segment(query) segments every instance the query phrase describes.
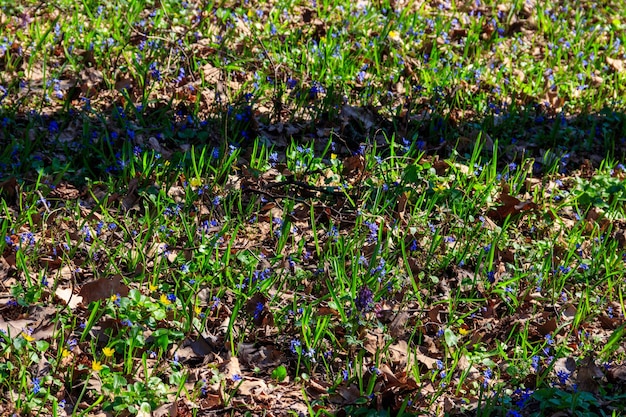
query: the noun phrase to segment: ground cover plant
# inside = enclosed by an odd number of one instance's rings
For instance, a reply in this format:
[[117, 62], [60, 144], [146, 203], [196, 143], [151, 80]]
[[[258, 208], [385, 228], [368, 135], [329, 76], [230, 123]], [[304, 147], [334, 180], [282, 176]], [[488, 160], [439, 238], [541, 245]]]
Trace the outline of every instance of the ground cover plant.
[[0, 6], [0, 415], [477, 415], [622, 415], [626, 401], [624, 273], [626, 259], [625, 176], [625, 3], [511, 2], [294, 1], [18, 1]]

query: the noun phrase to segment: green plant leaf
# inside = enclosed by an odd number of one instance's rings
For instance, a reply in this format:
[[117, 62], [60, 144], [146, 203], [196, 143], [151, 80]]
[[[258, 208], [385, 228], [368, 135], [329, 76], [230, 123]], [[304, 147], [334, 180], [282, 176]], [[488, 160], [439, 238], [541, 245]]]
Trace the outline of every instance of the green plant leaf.
[[444, 338], [446, 342], [446, 343], [449, 347], [456, 346], [458, 342], [458, 338], [451, 329], [447, 328], [449, 329], [445, 329], [444, 334]]
[[280, 382], [284, 381], [287, 376], [287, 371], [285, 366], [281, 365], [280, 365], [272, 371], [271, 376], [274, 379]]

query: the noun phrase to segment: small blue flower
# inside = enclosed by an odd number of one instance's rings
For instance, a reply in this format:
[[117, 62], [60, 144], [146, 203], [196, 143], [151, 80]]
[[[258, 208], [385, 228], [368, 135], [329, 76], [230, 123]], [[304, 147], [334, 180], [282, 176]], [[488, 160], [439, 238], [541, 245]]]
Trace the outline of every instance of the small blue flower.
[[362, 312], [366, 312], [370, 310], [373, 302], [373, 294], [371, 290], [365, 285], [359, 291], [355, 300], [355, 305], [358, 311]]
[[254, 313], [254, 319], [257, 320], [260, 318], [262, 313], [264, 309], [264, 303], [260, 302], [258, 302], [255, 308]]
[[536, 372], [539, 368], [539, 362], [540, 358], [538, 355], [534, 355], [531, 359], [531, 366]]
[[40, 384], [40, 380], [39, 378], [35, 378], [32, 380], [33, 388], [33, 394], [37, 394], [40, 392], [41, 388]]
[[301, 351], [301, 344], [300, 340], [296, 339], [292, 339], [290, 343], [290, 348], [291, 352], [295, 354], [299, 354]]
[[560, 370], [557, 372], [557, 376], [559, 380], [560, 384], [565, 385], [568, 380], [570, 376], [570, 373], [564, 370]]
[[150, 64], [149, 68], [150, 70], [150, 74], [154, 80], [159, 81], [161, 80], [161, 74], [157, 67], [157, 66], [156, 62], [154, 62]]

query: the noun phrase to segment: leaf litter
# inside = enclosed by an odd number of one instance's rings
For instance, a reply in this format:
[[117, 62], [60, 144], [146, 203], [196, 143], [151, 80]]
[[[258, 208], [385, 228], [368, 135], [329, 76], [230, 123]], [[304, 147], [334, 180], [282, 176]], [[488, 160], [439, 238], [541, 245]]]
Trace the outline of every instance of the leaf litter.
[[[313, 242], [328, 249], [334, 236], [319, 228], [338, 223], [342, 237], [357, 223], [354, 208], [341, 196], [343, 184], [349, 184], [355, 200], [362, 204], [365, 184], [375, 176], [362, 154], [345, 156], [375, 129], [389, 122], [378, 109], [343, 105], [338, 120], [311, 131], [321, 120], [314, 120], [265, 125], [257, 112], [252, 114], [253, 129], [285, 150], [291, 137], [306, 133], [316, 139], [335, 137], [344, 144], [340, 182], [309, 174], [296, 182], [285, 167], [268, 170], [259, 177], [250, 170], [251, 158], [241, 158], [240, 172], [225, 177], [224, 192], [245, 193], [259, 222], [213, 240], [217, 256], [244, 257], [255, 249], [266, 258], [285, 257], [284, 267], [275, 271], [286, 275], [315, 270], [289, 298], [277, 289], [247, 296], [243, 310], [247, 319], [231, 317], [238, 293], [221, 290], [219, 306], [212, 310], [212, 292], [201, 297], [206, 314], [205, 332], [190, 335], [168, 353], [201, 374], [195, 381], [212, 381], [199, 401], [178, 400], [157, 412], [188, 416], [191, 408], [251, 411], [270, 410], [278, 414], [287, 409], [309, 412], [300, 390], [301, 383], [312, 398], [326, 399], [339, 408], [369, 402], [354, 374], [373, 382], [373, 407], [400, 410], [404, 396], [415, 398], [415, 408], [452, 412], [462, 400], [452, 394], [433, 404], [429, 397], [443, 387], [437, 379], [425, 377], [419, 381], [407, 372], [417, 360], [422, 375], [438, 374], [438, 363], [450, 357], [444, 353], [469, 340], [469, 352], [481, 343], [488, 350], [525, 328], [534, 344], [553, 336], [577, 340], [579, 328], [618, 349], [623, 335], [623, 318], [602, 315], [574, 326], [578, 310], [569, 302], [518, 292], [518, 305], [485, 289], [478, 281], [480, 273], [493, 272], [493, 284], [505, 282], [522, 248], [495, 248], [490, 272], [458, 264], [435, 275], [408, 278], [426, 302], [391, 300], [387, 306], [379, 303], [362, 317], [364, 321], [379, 321], [388, 328], [364, 327], [352, 335], [341, 319], [351, 302], [333, 299], [317, 281], [337, 273], [335, 266], [324, 265], [320, 273], [314, 254], [310, 260], [289, 266], [289, 249], [275, 250], [281, 228], [273, 221], [288, 218], [285, 207], [292, 197], [299, 198], [289, 215], [301, 236], [293, 241], [314, 253]], [[90, 302], [104, 302], [140, 293], [153, 301], [158, 298], [147, 282], [131, 282], [134, 274], [166, 281], [172, 276], [160, 277], [156, 260], [162, 254], [171, 266], [185, 254], [207, 249], [181, 237], [177, 245], [168, 245], [150, 228], [139, 237], [151, 243], [140, 247], [138, 240], [128, 239], [128, 252], [138, 259], [135, 266], [118, 264], [124, 256], [99, 250], [85, 238], [93, 235], [93, 223], [102, 220], [104, 206], [118, 225], [126, 225], [129, 216], [150, 213], [155, 207], [150, 189], [165, 189], [172, 202], [180, 205], [187, 197], [184, 181], [173, 179], [166, 186], [153, 178], [132, 177], [120, 194], [111, 194], [105, 184], [92, 184], [82, 190], [67, 182], [56, 185], [46, 197], [66, 217], [41, 210], [33, 220], [33, 230], [13, 231], [1, 261], [7, 299], [14, 300], [7, 290], [16, 282], [28, 279], [11, 248], [19, 247], [28, 232], [35, 243], [48, 242], [51, 248], [34, 262], [49, 274], [58, 271], [52, 288], [44, 288], [42, 300], [53, 303], [57, 296], [63, 307], [42, 308], [24, 303], [1, 308], [2, 329], [13, 335], [24, 333], [36, 340], [52, 340], [59, 330], [48, 323], [67, 310], [84, 320]], [[338, 383], [318, 366], [307, 381], [276, 383], [267, 377], [269, 369], [282, 365], [297, 373], [287, 335], [280, 334], [275, 314], [296, 298], [311, 301], [318, 316], [328, 316], [340, 348], [328, 369], [338, 377], [343, 369], [355, 373]], [[544, 216], [570, 221], [575, 215], [550, 200], [538, 205], [528, 193], [513, 192], [504, 185], [492, 206], [479, 208], [486, 228], [496, 231], [506, 222], [514, 222], [529, 244], [549, 232]], [[137, 102], [137, 79], [121, 76], [113, 84], [117, 93], [104, 89], [112, 76], [96, 68], [96, 61], [85, 51], [82, 59], [93, 66], [84, 68], [73, 81], [65, 79], [59, 88], [66, 93], [74, 83], [95, 107], [110, 101], [121, 103], [125, 91]], [[552, 371], [574, 373], [581, 390], [595, 393], [607, 381], [623, 385], [622, 364], [603, 372], [592, 355], [557, 359]], [[207, 62], [200, 70], [214, 89], [201, 92], [207, 108], [213, 108], [223, 96], [241, 90], [241, 85], [252, 80], [252, 74], [231, 78], [221, 69]], [[458, 358], [458, 371], [450, 382], [464, 392], [471, 392], [471, 382], [483, 382], [476, 365], [465, 356]], [[612, 230], [618, 242], [624, 228], [594, 207], [584, 219], [589, 230]], [[306, 8], [293, 25], [313, 33], [314, 38], [323, 38], [327, 30], [317, 10]], [[12, 177], [0, 184], [4, 200], [11, 211], [18, 212], [17, 200], [25, 197], [21, 182]], [[415, 164], [430, 163], [437, 176], [446, 177], [454, 167], [466, 176], [473, 168], [426, 157], [414, 160]], [[100, 317], [94, 327], [99, 344], [113, 333], [123, 331], [124, 325], [112, 317]], [[538, 27], [529, 4], [510, 24], [509, 31], [533, 32]], [[565, 175], [556, 175], [550, 183], [529, 184], [555, 196], [573, 189]], [[470, 300], [455, 312], [464, 315], [462, 327], [447, 328], [455, 319], [445, 305], [456, 291]], [[411, 192], [427, 193], [432, 188], [416, 187], [402, 194], [395, 215], [410, 223]], [[66, 365], [86, 365], [79, 373], [90, 367], [90, 356], [78, 347], [65, 359]], [[550, 90], [538, 98], [556, 113], [564, 105], [564, 98]], [[397, 263], [407, 262], [413, 275], [427, 270], [426, 261], [413, 253]], [[197, 208], [197, 226], [216, 212], [210, 201], [202, 201]], [[31, 92], [35, 93], [44, 85], [42, 69], [31, 68]], [[424, 247], [433, 242], [426, 225], [412, 226]], [[166, 156], [173, 151], [151, 136], [147, 140], [148, 147]], [[391, 215], [383, 214], [374, 224], [381, 228], [380, 235], [390, 239], [391, 232], [380, 226], [394, 223]], [[70, 142], [80, 129], [70, 125], [59, 134], [60, 142]], [[582, 159], [581, 168], [572, 177], [589, 178], [596, 170]], [[244, 338], [234, 353], [228, 346], [227, 332]], [[378, 244], [362, 245], [366, 261], [373, 262]], [[449, 211], [440, 212], [439, 224], [462, 222]], [[455, 243], [450, 236], [436, 254], [444, 258]], [[556, 267], [568, 261], [567, 254], [555, 250], [552, 261]], [[79, 198], [83, 202], [78, 220], [67, 208]], [[606, 61], [613, 71], [622, 72], [622, 61], [606, 57]], [[232, 48], [239, 49], [249, 30], [244, 25]], [[200, 42], [193, 46], [207, 56], [217, 52]], [[221, 234], [220, 224], [203, 229], [205, 234]], [[495, 28], [485, 24], [481, 36], [492, 37]], [[193, 98], [182, 93], [183, 83], [175, 88], [179, 97], [191, 102]], [[97, 378], [89, 378], [89, 386], [96, 391], [102, 388]], [[442, 201], [453, 202], [459, 195], [451, 189]], [[490, 14], [490, 9], [468, 6], [471, 12]], [[428, 122], [432, 117], [426, 112], [410, 116]], [[69, 236], [68, 246], [79, 249], [67, 254], [61, 247]], [[486, 133], [484, 146], [490, 151], [495, 142]], [[388, 359], [380, 363], [376, 355], [387, 348]], [[433, 288], [419, 282], [423, 279], [439, 280]], [[351, 363], [357, 351], [363, 352], [362, 363]], [[467, 36], [464, 30], [454, 29], [452, 38]], [[123, 239], [112, 234], [107, 244], [111, 246]], [[382, 135], [372, 134], [373, 143], [385, 143]], [[433, 43], [446, 43], [437, 38], [423, 48], [430, 51]], [[387, 328], [395, 340], [390, 344], [385, 337]], [[225, 266], [216, 268], [215, 274], [226, 273]], [[529, 219], [543, 230], [533, 230]], [[478, 398], [466, 395], [474, 405]], [[399, 87], [396, 99], [404, 93]], [[576, 292], [575, 284], [566, 290]], [[440, 151], [432, 144], [429, 151]], [[29, 275], [40, 277], [33, 269]], [[465, 381], [459, 380], [465, 370]], [[163, 327], [176, 327], [174, 322]]]

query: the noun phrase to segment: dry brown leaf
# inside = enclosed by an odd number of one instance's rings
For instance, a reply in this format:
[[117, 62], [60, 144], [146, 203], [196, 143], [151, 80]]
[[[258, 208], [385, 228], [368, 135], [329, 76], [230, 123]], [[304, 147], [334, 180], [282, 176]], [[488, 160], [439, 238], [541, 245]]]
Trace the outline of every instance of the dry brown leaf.
[[364, 347], [365, 350], [374, 355], [383, 348], [385, 344], [384, 335], [380, 333], [379, 329], [371, 329], [365, 334]]
[[545, 336], [552, 333], [556, 330], [557, 326], [556, 318], [553, 317], [545, 322], [544, 324], [538, 325], [537, 324], [537, 329], [542, 336]]
[[343, 176], [350, 177], [349, 179], [353, 180], [361, 176], [365, 168], [365, 162], [363, 156], [359, 155], [354, 155], [347, 158], [343, 161]]
[[440, 318], [439, 315], [440, 311], [444, 309], [443, 305], [439, 304], [430, 309], [428, 313], [428, 316], [431, 322], [439, 324], [442, 323]]
[[607, 64], [616, 72], [623, 72], [625, 67], [624, 61], [619, 59], [614, 59], [610, 57], [607, 56], [606, 59]]
[[429, 369], [435, 369], [437, 361], [437, 359], [432, 358], [420, 352], [419, 348], [415, 353], [415, 357], [419, 362], [423, 364]]
[[174, 402], [169, 404], [165, 404], [159, 407], [152, 413], [152, 417], [177, 417], [178, 415], [178, 407], [176, 402]]
[[579, 390], [596, 394], [599, 389], [599, 380], [604, 377], [604, 373], [602, 371], [596, 364], [592, 356], [587, 356], [578, 368], [576, 379]]
[[138, 193], [137, 191], [139, 182], [138, 178], [132, 178], [128, 184], [128, 188], [126, 194], [122, 200], [122, 205], [125, 210], [128, 211], [134, 206], [139, 199]]
[[206, 360], [211, 359], [214, 351], [214, 347], [209, 344], [203, 337], [198, 337], [194, 340], [186, 340], [182, 347], [177, 350], [177, 352], [180, 361], [184, 363], [189, 360], [194, 358]]
[[619, 384], [623, 386], [626, 385], [626, 365], [622, 364], [623, 365], [615, 365], [611, 367], [607, 373], [607, 377], [608, 381], [614, 384]]
[[242, 374], [240, 367], [239, 358], [232, 356], [221, 366], [221, 370], [228, 379], [232, 379], [234, 375], [241, 376]]
[[538, 209], [538, 205], [529, 200], [523, 201], [509, 195], [507, 191], [503, 190], [499, 197], [499, 202], [502, 204], [496, 208], [491, 210], [487, 213], [487, 216], [498, 222], [502, 222], [510, 215], [515, 215], [525, 211], [534, 210]]
[[200, 402], [200, 410], [209, 410], [218, 409], [223, 407], [223, 402], [221, 396], [216, 394], [207, 393], [205, 398]]
[[340, 405], [348, 405], [353, 404], [361, 397], [359, 388], [356, 385], [352, 384], [347, 386], [343, 385], [337, 388], [336, 394], [330, 396], [328, 400], [332, 403]]
[[83, 285], [78, 295], [83, 298], [83, 303], [87, 305], [93, 301], [105, 299], [110, 297], [113, 295], [118, 294], [123, 297], [128, 295], [129, 289], [122, 281], [122, 276], [118, 274], [109, 279], [105, 278], [98, 279], [87, 283]]
[[399, 311], [395, 316], [392, 321], [389, 325], [389, 331], [392, 337], [397, 338], [405, 332], [406, 328], [406, 324], [410, 316], [407, 311]]
[[272, 391], [268, 385], [263, 380], [259, 378], [255, 378], [245, 377], [238, 386], [238, 392], [240, 395], [257, 397], [264, 394], [268, 394]]
[[6, 200], [7, 204], [14, 204], [18, 191], [18, 185], [16, 177], [12, 177], [0, 183], [0, 195]]
[[37, 323], [31, 319], [22, 319], [12, 320], [8, 322], [5, 322], [1, 315], [0, 317], [0, 331], [12, 337], [17, 337], [21, 332], [34, 326]]
[[344, 105], [342, 108], [342, 115], [344, 119], [352, 119], [358, 121], [362, 126], [365, 130], [369, 130], [376, 124], [375, 118], [375, 114], [370, 110], [364, 107], [356, 107], [348, 105]]
[[60, 299], [66, 303], [72, 310], [76, 308], [83, 300], [81, 296], [74, 294], [71, 288], [62, 288], [58, 287], [55, 291], [55, 295]]
[[407, 364], [408, 358], [408, 345], [406, 341], [401, 340], [396, 343], [389, 346], [389, 352], [392, 363], [397, 365], [403, 367]]

